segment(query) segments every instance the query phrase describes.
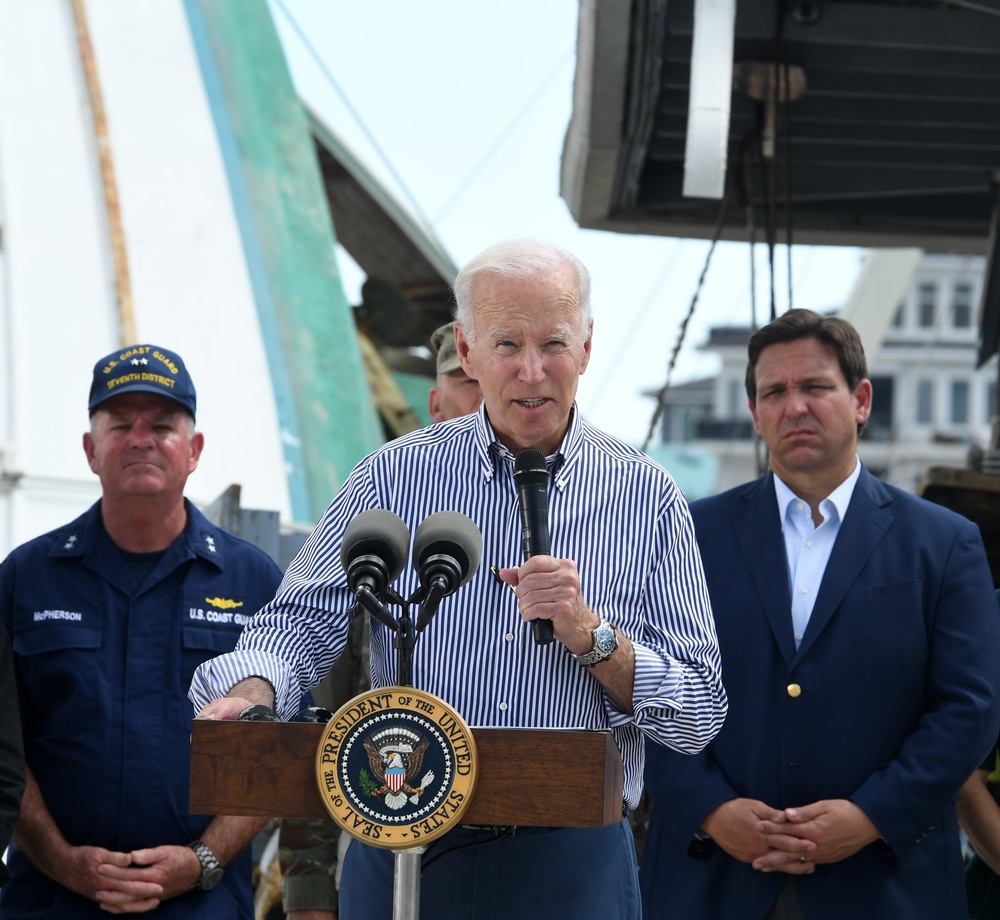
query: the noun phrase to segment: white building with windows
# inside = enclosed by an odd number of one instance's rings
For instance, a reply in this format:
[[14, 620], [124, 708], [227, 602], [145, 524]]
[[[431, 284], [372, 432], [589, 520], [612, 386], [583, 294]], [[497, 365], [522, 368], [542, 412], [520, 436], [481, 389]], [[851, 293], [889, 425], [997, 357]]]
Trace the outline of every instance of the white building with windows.
[[[904, 297], [898, 305], [869, 370], [874, 392], [872, 416], [858, 449], [863, 461], [877, 476], [913, 492], [929, 466], [968, 466], [990, 442], [993, 418], [996, 411], [997, 357], [977, 369], [978, 311], [984, 281], [985, 259], [981, 256], [946, 253], [924, 253]], [[754, 435], [744, 384], [749, 328], [713, 328], [703, 350], [718, 354], [722, 364], [717, 376], [677, 386], [668, 392], [661, 422], [662, 442], [669, 444], [683, 443], [710, 452], [717, 460], [716, 492], [756, 477], [767, 465], [762, 446]]]

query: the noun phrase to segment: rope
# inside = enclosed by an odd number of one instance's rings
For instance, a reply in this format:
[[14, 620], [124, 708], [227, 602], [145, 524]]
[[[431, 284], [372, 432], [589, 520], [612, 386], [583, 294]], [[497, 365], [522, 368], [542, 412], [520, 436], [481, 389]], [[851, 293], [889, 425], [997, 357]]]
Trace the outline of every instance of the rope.
[[71, 0], [83, 73], [90, 104], [99, 162], [103, 194], [108, 218], [111, 253], [114, 270], [114, 279], [120, 343], [123, 347], [138, 341], [128, 259], [115, 171], [109, 137], [107, 117], [83, 0]]
[[722, 231], [729, 208], [730, 197], [728, 192], [723, 200], [713, 233], [709, 250], [694, 293], [686, 315], [680, 326], [678, 336], [669, 361], [665, 383], [656, 393], [656, 404], [644, 442], [641, 449], [646, 452], [662, 413], [665, 398], [670, 386], [672, 376], [678, 356], [685, 338], [687, 327], [692, 317], [704, 283], [711, 260]]

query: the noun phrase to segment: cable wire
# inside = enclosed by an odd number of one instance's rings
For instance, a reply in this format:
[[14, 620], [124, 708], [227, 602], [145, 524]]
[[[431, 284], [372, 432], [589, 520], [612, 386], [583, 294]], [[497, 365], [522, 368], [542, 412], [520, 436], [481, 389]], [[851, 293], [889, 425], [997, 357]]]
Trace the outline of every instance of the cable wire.
[[287, 8], [283, 0], [270, 0], [279, 9], [331, 87], [339, 97], [386, 168], [405, 196], [417, 217], [429, 228], [432, 224], [405, 182], [393, 165], [364, 121], [336, 80], [326, 63], [305, 34], [297, 21]]
[[704, 283], [710, 263], [724, 226], [730, 203], [730, 195], [728, 191], [722, 202], [704, 265], [686, 315], [679, 328], [678, 336], [669, 361], [665, 383], [656, 393], [656, 404], [645, 439], [641, 448], [645, 452], [648, 448], [662, 413], [666, 395], [669, 389], [677, 359], [685, 338], [687, 327], [692, 317]]
[[669, 255], [664, 261], [660, 271], [653, 283], [642, 306], [635, 316], [619, 347], [616, 351], [608, 367], [607, 371], [597, 387], [597, 396], [588, 407], [591, 413], [595, 411], [596, 407], [607, 390], [607, 384], [610, 377], [616, 373], [616, 369], [626, 349], [633, 345], [633, 337], [645, 319], [656, 300], [657, 295], [669, 276], [680, 254], [682, 242], [677, 239]]
[[996, 16], [1000, 16], [1000, 9], [980, 5], [962, 0], [945, 0], [944, 6], [953, 6], [987, 14]]
[[571, 45], [557, 63], [543, 79], [522, 107], [502, 130], [487, 151], [473, 167], [444, 204], [434, 216], [435, 223], [441, 221], [452, 209], [487, 164], [510, 138], [514, 130], [548, 89], [552, 82], [572, 56], [575, 48]]

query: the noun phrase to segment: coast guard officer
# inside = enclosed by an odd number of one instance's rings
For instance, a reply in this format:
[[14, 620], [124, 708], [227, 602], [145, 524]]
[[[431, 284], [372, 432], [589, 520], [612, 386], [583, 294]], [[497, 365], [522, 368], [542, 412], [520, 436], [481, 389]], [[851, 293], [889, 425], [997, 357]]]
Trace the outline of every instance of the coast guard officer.
[[196, 391], [182, 359], [170, 350], [141, 344], [109, 354], [95, 365], [89, 404], [91, 424], [82, 441], [88, 464], [101, 481], [102, 498], [78, 519], [15, 549], [0, 567], [0, 623], [12, 638], [27, 767], [27, 784], [10, 854], [11, 881], [0, 890], [0, 914], [7, 920], [44, 916], [68, 920], [155, 909], [157, 918], [253, 918], [248, 844], [265, 821], [253, 818], [188, 814], [191, 712], [185, 693], [197, 665], [233, 647], [246, 619], [275, 593], [281, 572], [264, 553], [211, 524], [183, 495], [187, 476], [197, 468], [204, 436], [195, 430]]

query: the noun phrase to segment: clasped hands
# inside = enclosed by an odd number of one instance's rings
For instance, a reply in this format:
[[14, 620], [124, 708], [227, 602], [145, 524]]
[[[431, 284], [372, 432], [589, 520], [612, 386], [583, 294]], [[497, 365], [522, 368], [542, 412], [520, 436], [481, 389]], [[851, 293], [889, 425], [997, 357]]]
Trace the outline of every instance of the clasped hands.
[[776, 809], [758, 800], [738, 798], [726, 802], [716, 808], [703, 823], [702, 828], [721, 848], [735, 858], [762, 872], [784, 872], [797, 875], [812, 874], [817, 864], [838, 862], [852, 855], [880, 837], [879, 831], [860, 807], [845, 799], [824, 800], [796, 808]]
[[61, 855], [57, 871], [53, 876], [59, 883], [85, 897], [98, 902], [103, 910], [115, 914], [146, 912], [157, 908], [162, 902], [193, 889], [201, 871], [200, 864], [190, 849], [182, 846], [161, 846], [137, 850], [129, 853], [110, 851], [97, 846], [67, 847]]

